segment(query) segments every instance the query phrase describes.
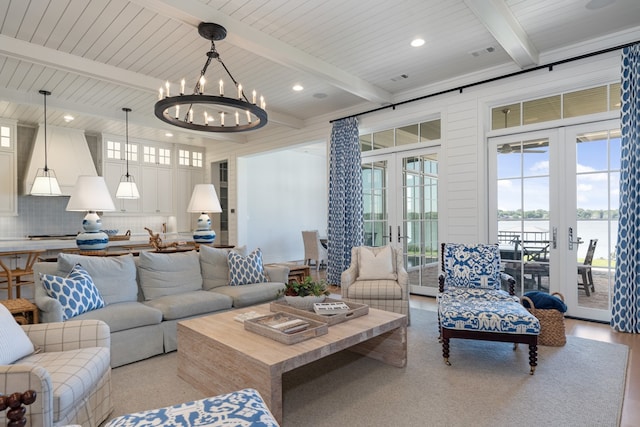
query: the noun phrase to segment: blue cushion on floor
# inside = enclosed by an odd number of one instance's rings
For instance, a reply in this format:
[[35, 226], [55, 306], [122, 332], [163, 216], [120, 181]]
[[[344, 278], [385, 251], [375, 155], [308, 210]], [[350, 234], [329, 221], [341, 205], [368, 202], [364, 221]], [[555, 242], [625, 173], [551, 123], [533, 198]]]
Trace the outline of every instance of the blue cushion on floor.
[[[556, 309], [563, 313], [567, 311], [567, 306], [561, 299], [554, 295], [551, 295], [545, 292], [537, 291], [531, 291], [524, 294], [524, 296], [528, 297], [533, 303], [536, 309]], [[523, 305], [530, 309], [528, 300], [523, 300]]]

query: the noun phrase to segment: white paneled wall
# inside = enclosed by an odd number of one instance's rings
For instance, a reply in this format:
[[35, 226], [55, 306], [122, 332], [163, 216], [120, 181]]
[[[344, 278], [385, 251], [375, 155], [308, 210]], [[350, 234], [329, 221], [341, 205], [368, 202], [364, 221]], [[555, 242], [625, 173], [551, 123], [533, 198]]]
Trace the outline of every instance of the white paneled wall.
[[[359, 120], [361, 131], [371, 132], [418, 122], [439, 115], [442, 119], [442, 135], [439, 171], [439, 234], [441, 241], [484, 242], [488, 237], [487, 174], [486, 136], [492, 135], [489, 127], [490, 108], [517, 101], [531, 99], [613, 82], [619, 80], [620, 66], [619, 53], [613, 53], [553, 67], [554, 71], [542, 70], [458, 91], [362, 116]], [[235, 199], [245, 197], [245, 183], [255, 183], [266, 179], [261, 161], [252, 159], [256, 153], [280, 150], [290, 146], [328, 141], [331, 133], [330, 120], [374, 108], [370, 104], [356, 110], [344, 111], [305, 122], [305, 129], [293, 129], [282, 126], [275, 126], [260, 133], [260, 138], [241, 145], [230, 143], [217, 145], [215, 150], [208, 150], [207, 163], [229, 159], [230, 203], [239, 208], [246, 202]], [[274, 247], [274, 251], [288, 257], [293, 253], [293, 246], [298, 239], [291, 234], [291, 242], [283, 242], [281, 237], [289, 232], [283, 230], [280, 216], [274, 213], [278, 208], [278, 192], [272, 198], [273, 204], [251, 205], [250, 217], [245, 219], [230, 217], [230, 243], [236, 235], [241, 245], [245, 238], [254, 246]], [[397, 96], [397, 102], [456, 87], [462, 83], [444, 82], [420, 92], [407, 93]], [[291, 183], [277, 181], [286, 178], [276, 174], [268, 178], [275, 185], [287, 186]], [[464, 83], [472, 83], [475, 79], [470, 75]], [[288, 210], [280, 209], [281, 215], [288, 215]], [[234, 185], [233, 180], [237, 174], [238, 182]], [[261, 156], [263, 162], [269, 156]], [[302, 177], [296, 182], [304, 183]], [[285, 165], [290, 170], [294, 165]], [[549, 126], [547, 122], [539, 127]]]

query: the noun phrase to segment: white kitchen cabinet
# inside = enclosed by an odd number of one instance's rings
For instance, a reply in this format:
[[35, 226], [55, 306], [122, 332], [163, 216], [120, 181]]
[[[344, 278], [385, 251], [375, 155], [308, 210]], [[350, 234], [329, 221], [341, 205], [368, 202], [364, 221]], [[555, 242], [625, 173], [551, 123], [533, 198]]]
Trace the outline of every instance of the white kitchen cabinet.
[[152, 165], [146, 165], [141, 167], [141, 174], [139, 191], [141, 192], [142, 210], [145, 213], [161, 214], [170, 215], [173, 213], [173, 203], [174, 199], [173, 192], [173, 170], [170, 168]]
[[17, 156], [15, 146], [17, 128], [15, 122], [1, 121], [0, 124], [0, 215], [17, 215]]
[[[108, 188], [115, 205], [116, 205], [116, 211], [123, 213], [141, 213], [141, 199], [119, 199], [115, 197], [118, 186], [121, 178], [126, 172], [126, 164], [120, 161], [107, 161], [104, 163], [103, 174]], [[129, 174], [134, 177], [139, 188], [140, 187], [139, 183], [140, 175], [140, 167], [136, 164], [129, 163]]]

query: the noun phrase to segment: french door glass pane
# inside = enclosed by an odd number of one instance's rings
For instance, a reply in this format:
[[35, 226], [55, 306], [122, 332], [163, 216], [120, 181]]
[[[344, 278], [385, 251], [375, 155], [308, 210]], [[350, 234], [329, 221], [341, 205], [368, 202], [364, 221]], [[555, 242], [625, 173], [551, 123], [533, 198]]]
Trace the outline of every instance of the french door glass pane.
[[388, 226], [387, 201], [387, 161], [377, 161], [379, 162], [362, 163], [363, 195], [364, 235], [364, 244], [368, 246], [380, 246], [385, 244], [384, 233]]
[[437, 264], [438, 244], [437, 221], [437, 159], [435, 154], [406, 157], [402, 159], [404, 204], [403, 221], [403, 235], [405, 256], [410, 285], [419, 286], [437, 287]]
[[499, 145], [497, 149], [497, 201], [498, 241], [505, 271], [516, 279], [516, 291], [519, 295], [528, 290], [549, 290], [549, 144], [547, 139], [535, 139], [515, 141]]
[[[578, 246], [576, 258], [578, 265], [578, 286], [576, 290], [578, 297], [578, 305], [582, 307], [607, 310], [610, 308], [615, 266], [615, 250], [617, 234], [619, 195], [620, 141], [619, 131], [601, 131], [580, 134], [576, 136], [576, 212], [577, 236], [583, 243]], [[595, 250], [590, 261], [588, 255], [589, 242], [595, 242]]]

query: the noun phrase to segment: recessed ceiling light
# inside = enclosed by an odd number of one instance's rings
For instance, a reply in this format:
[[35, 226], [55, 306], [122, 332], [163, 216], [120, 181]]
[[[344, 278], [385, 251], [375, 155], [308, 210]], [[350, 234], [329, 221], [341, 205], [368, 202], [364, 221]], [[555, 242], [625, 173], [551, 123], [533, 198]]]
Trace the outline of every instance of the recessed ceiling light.
[[164, 136], [171, 137], [174, 135], [172, 133], [168, 132], [164, 134], [166, 135]]
[[417, 38], [411, 41], [411, 46], [414, 47], [419, 47], [425, 44], [425, 40], [420, 38]]
[[586, 9], [591, 10], [597, 10], [605, 7], [611, 4], [615, 3], [616, 0], [592, 0], [588, 2], [587, 2], [585, 6]]
[[301, 91], [305, 88], [303, 86], [299, 84], [296, 84], [291, 88], [295, 91]]
[[327, 97], [328, 95], [324, 93], [317, 93], [313, 94], [313, 97], [319, 99], [323, 99]]
[[67, 115], [63, 116], [63, 118], [67, 123], [73, 121], [74, 119], [74, 117], [70, 115]]

